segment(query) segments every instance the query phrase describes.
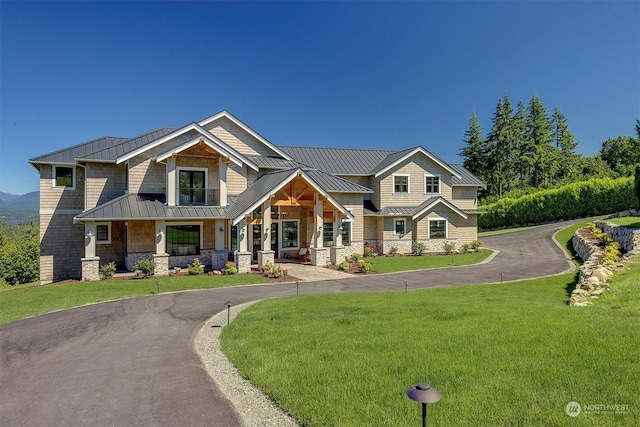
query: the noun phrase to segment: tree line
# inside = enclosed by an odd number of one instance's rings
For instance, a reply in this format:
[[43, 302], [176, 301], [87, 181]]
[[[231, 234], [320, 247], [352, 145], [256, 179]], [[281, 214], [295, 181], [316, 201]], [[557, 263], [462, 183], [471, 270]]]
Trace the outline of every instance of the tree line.
[[528, 105], [519, 100], [515, 108], [507, 95], [499, 99], [492, 118], [491, 130], [485, 136], [475, 111], [471, 116], [468, 129], [464, 133], [464, 146], [459, 153], [463, 160], [463, 165], [487, 185], [487, 189], [481, 193], [481, 198], [498, 199], [507, 193], [520, 195], [543, 188], [552, 188], [572, 182], [596, 178], [633, 176], [636, 164], [640, 163], [640, 120], [636, 121], [635, 130], [638, 137], [621, 136], [602, 142], [602, 149], [594, 157], [585, 157], [575, 152], [578, 143], [569, 129], [566, 116], [556, 106], [551, 114], [537, 95], [532, 95]]
[[0, 288], [8, 285], [12, 285], [37, 281], [39, 277], [39, 228], [38, 223], [32, 221], [28, 224], [17, 225], [9, 224], [0, 221]]

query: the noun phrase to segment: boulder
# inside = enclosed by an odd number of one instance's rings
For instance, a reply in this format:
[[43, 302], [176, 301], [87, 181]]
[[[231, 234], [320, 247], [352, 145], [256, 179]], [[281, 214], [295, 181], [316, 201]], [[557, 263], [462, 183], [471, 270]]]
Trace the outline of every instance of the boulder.
[[593, 275], [587, 279], [583, 282], [582, 288], [585, 289], [591, 290], [596, 289], [600, 286], [600, 279], [595, 275]]
[[613, 275], [613, 274], [610, 270], [602, 266], [597, 268], [593, 271], [591, 278], [598, 278], [600, 283], [606, 283]]

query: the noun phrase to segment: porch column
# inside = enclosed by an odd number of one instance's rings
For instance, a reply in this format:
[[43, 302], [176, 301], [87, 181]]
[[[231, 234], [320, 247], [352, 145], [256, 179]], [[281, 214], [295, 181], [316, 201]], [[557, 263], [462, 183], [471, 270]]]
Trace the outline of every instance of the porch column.
[[235, 255], [235, 262], [238, 273], [248, 273], [251, 269], [252, 253], [248, 251], [248, 229], [247, 220], [245, 216], [238, 224], [238, 246], [239, 250]]
[[335, 265], [340, 263], [345, 260], [346, 256], [346, 250], [342, 243], [342, 220], [337, 210], [333, 212], [333, 236], [335, 245], [330, 248], [330, 262]]
[[167, 161], [167, 184], [166, 182], [167, 190], [167, 206], [176, 206], [176, 188], [178, 184], [178, 180], [176, 178], [176, 159], [172, 155]]
[[155, 220], [155, 230], [156, 252], [153, 256], [154, 265], [154, 276], [165, 276], [169, 274], [169, 256], [166, 252], [166, 229], [164, 220]]
[[311, 263], [315, 266], [325, 266], [329, 260], [327, 248], [323, 248], [323, 226], [324, 222], [323, 217], [323, 202], [320, 198], [317, 192], [314, 196], [315, 205], [314, 210], [315, 219], [314, 223], [313, 238], [314, 247], [310, 249], [311, 255]]
[[96, 256], [96, 231], [97, 233], [95, 222], [87, 222], [85, 225], [85, 257], [81, 258], [82, 270], [82, 280], [100, 280], [99, 271], [99, 262], [100, 258]]
[[227, 251], [225, 248], [225, 235], [226, 221], [221, 219], [216, 219], [214, 223], [215, 231], [215, 244], [214, 249], [212, 252], [212, 270], [221, 270], [225, 266], [227, 259]]
[[219, 161], [219, 199], [220, 197], [219, 204], [221, 206], [227, 206], [227, 169], [228, 167], [225, 159], [221, 157]]
[[261, 249], [258, 253], [258, 265], [261, 266], [269, 263], [273, 264], [275, 260], [274, 252], [271, 248], [271, 229], [272, 225], [271, 214], [271, 202], [269, 198], [262, 204], [262, 221], [261, 232], [262, 238], [261, 245]]

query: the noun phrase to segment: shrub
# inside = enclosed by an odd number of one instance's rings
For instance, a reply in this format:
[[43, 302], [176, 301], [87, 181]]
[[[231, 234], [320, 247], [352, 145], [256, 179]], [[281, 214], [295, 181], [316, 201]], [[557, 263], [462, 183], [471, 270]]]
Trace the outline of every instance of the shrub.
[[357, 253], [353, 253], [352, 255], [351, 253], [351, 259], [355, 262], [359, 262], [362, 258], [362, 254]]
[[37, 224], [33, 221], [28, 225], [20, 226], [20, 231], [16, 234], [12, 236], [8, 235], [4, 230], [4, 223], [0, 220], [0, 276], [6, 284], [11, 285], [34, 282], [39, 278], [39, 230]]
[[455, 242], [448, 242], [448, 241], [444, 243], [444, 249], [446, 254], [449, 254], [455, 250], [456, 244]]
[[367, 273], [371, 272], [372, 266], [372, 264], [363, 260], [359, 261], [358, 265], [361, 273], [367, 274]]
[[479, 248], [483, 246], [483, 242], [479, 240], [473, 240], [469, 245], [469, 246], [472, 250], [477, 252], [479, 249]]
[[200, 275], [204, 273], [204, 266], [199, 259], [200, 258], [195, 258], [192, 263], [193, 264], [188, 264], [187, 268], [189, 275]]
[[111, 262], [109, 263], [104, 265], [100, 267], [99, 272], [99, 276], [101, 280], [107, 280], [113, 278], [114, 275], [116, 270], [116, 266], [115, 262]]
[[154, 261], [150, 259], [144, 259], [137, 261], [133, 268], [137, 276], [144, 278], [150, 277], [154, 275], [155, 265]]
[[281, 268], [281, 266], [277, 265], [274, 266], [272, 263], [268, 262], [261, 266], [260, 269], [262, 273], [265, 277], [274, 278], [278, 278], [284, 275], [288, 275], [288, 271]]
[[378, 250], [376, 245], [372, 245], [367, 243], [365, 243], [363, 252], [363, 256], [366, 258], [369, 257], [373, 257], [377, 255], [378, 254]]
[[425, 251], [426, 250], [426, 246], [424, 242], [414, 242], [412, 245], [412, 252], [413, 254], [418, 256], [422, 255]]
[[466, 243], [461, 246], [461, 250], [466, 253], [470, 251], [471, 247], [472, 246], [468, 243]]
[[620, 244], [616, 242], [611, 242], [606, 246], [605, 251], [605, 255], [601, 264], [605, 266], [608, 265], [612, 265], [619, 261], [622, 255], [621, 251]]
[[392, 256], [396, 256], [398, 253], [398, 247], [396, 246], [391, 246], [389, 253]]
[[223, 274], [228, 275], [236, 274], [238, 271], [233, 261], [229, 261], [225, 264], [225, 268], [223, 270]]
[[259, 267], [259, 269], [264, 276], [269, 276], [270, 273], [273, 267], [273, 264], [270, 262], [268, 262], [263, 265]]
[[342, 271], [346, 271], [348, 270], [350, 266], [348, 262], [347, 261], [343, 261], [338, 265], [338, 269]]
[[174, 267], [174, 274], [176, 274], [176, 275], [180, 273], [182, 269], [179, 267]]

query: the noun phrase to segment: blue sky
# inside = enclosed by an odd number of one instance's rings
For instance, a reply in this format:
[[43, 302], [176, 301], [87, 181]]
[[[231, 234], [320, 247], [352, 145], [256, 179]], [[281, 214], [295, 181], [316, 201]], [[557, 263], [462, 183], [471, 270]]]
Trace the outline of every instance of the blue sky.
[[513, 103], [538, 95], [550, 111], [557, 105], [568, 119], [570, 129], [580, 143], [577, 151], [589, 157], [600, 151], [602, 140], [623, 135], [634, 136], [635, 120], [640, 118], [640, 1], [399, 2], [28, 2], [0, 1], [0, 191], [21, 194], [38, 189], [38, 175], [27, 159], [103, 136], [133, 137], [160, 127], [178, 127], [226, 109], [275, 144], [397, 149], [421, 145], [450, 162], [462, 162], [457, 155], [472, 112], [476, 110], [486, 134], [498, 99], [508, 93]]

